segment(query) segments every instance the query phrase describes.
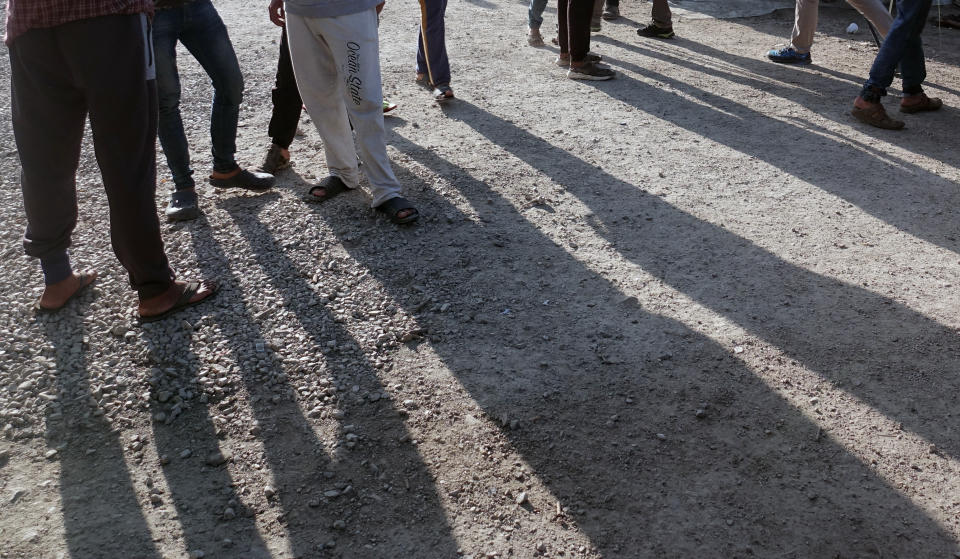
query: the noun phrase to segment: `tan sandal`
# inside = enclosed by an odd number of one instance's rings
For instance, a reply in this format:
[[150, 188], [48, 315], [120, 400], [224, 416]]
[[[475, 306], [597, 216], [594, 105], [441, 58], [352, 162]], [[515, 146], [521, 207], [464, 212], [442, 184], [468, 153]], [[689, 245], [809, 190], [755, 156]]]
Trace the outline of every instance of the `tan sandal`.
[[893, 119], [887, 115], [883, 105], [876, 103], [867, 108], [861, 108], [854, 106], [851, 113], [856, 119], [862, 122], [882, 129], [897, 130], [901, 129], [905, 126], [904, 122]]

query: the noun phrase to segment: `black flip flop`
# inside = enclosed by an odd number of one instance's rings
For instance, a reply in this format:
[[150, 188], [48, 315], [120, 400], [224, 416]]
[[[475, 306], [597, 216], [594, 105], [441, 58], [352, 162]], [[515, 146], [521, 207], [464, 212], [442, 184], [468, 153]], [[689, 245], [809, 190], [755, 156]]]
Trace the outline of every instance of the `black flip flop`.
[[[150, 323], [162, 320], [185, 308], [198, 304], [208, 299], [218, 292], [219, 286], [214, 282], [207, 280], [201, 281], [192, 281], [187, 283], [184, 290], [173, 306], [160, 314], [147, 316], [139, 315], [139, 319], [140, 323]], [[191, 302], [190, 300], [203, 286], [208, 287], [211, 291], [209, 295], [200, 300]]]
[[[419, 212], [409, 201], [402, 197], [398, 196], [390, 199], [373, 208], [376, 210], [387, 215], [394, 224], [405, 224], [415, 222], [419, 217]], [[404, 210], [413, 210], [413, 212], [402, 218], [397, 215]]]
[[[338, 176], [329, 176], [322, 180], [317, 184], [311, 188], [303, 198], [305, 201], [313, 203], [321, 203], [329, 200], [344, 192], [351, 190]], [[323, 189], [325, 192], [323, 196], [317, 196], [312, 193], [319, 189]]]
[[33, 307], [35, 312], [40, 313], [53, 313], [58, 311], [65, 307], [68, 303], [84, 291], [88, 286], [93, 284], [96, 279], [96, 275], [87, 272], [83, 272], [77, 275], [81, 281], [79, 288], [67, 298], [63, 304], [57, 307], [45, 307], [41, 305], [39, 297]]

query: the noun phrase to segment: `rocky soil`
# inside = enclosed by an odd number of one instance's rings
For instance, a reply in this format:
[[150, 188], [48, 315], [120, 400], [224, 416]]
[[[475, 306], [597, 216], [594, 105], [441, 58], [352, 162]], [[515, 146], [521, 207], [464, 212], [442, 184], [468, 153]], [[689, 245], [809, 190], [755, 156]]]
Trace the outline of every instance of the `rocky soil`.
[[[928, 93], [945, 99], [943, 112], [909, 117], [901, 133], [867, 129], [847, 114], [875, 53], [869, 35], [843, 33], [856, 12], [824, 7], [811, 67], [777, 66], [763, 54], [790, 34], [792, 12], [732, 21], [679, 20], [674, 42], [640, 40], [633, 30], [649, 16], [650, 3], [624, 0], [621, 19], [594, 35], [594, 47], [621, 75], [610, 83], [573, 83], [552, 62], [556, 49], [527, 47], [523, 1], [451, 0], [446, 23], [457, 100], [440, 108], [412, 80], [419, 10], [414, 2], [390, 0], [381, 25], [384, 90], [401, 107], [386, 119], [393, 167], [424, 217], [413, 227], [398, 227], [375, 215], [359, 192], [316, 207], [299, 201], [309, 182], [326, 175], [321, 142], [307, 116], [292, 150], [295, 164], [267, 194], [202, 191], [202, 219], [163, 227], [169, 255], [182, 277], [214, 277], [224, 286], [216, 300], [154, 325], [134, 324], [135, 298], [109, 247], [104, 193], [89, 144], [77, 175], [81, 216], [72, 253], [77, 266], [101, 271], [95, 286], [57, 315], [35, 315], [31, 308], [42, 287], [37, 264], [22, 255], [23, 214], [18, 185], [18, 162], [8, 117], [0, 119], [0, 465], [0, 558], [632, 558], [637, 557], [960, 558], [960, 357], [957, 126], [960, 34], [952, 30], [927, 29]], [[263, 155], [279, 32], [266, 18], [266, 2], [225, 0], [215, 3], [228, 26], [247, 80], [237, 158], [253, 167]], [[183, 52], [184, 109], [198, 176], [209, 171], [209, 80]], [[168, 170], [161, 162], [158, 204], [166, 204]], [[9, 88], [1, 88], [2, 113], [9, 115]]]

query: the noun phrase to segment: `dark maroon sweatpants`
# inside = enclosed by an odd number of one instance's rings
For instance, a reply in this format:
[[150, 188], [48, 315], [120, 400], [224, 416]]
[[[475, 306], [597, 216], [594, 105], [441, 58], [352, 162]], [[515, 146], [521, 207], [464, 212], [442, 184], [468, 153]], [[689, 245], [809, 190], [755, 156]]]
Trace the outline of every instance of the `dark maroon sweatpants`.
[[47, 283], [70, 276], [70, 265], [66, 255], [77, 220], [76, 178], [85, 123], [89, 114], [94, 146], [109, 204], [111, 241], [116, 255], [129, 274], [131, 285], [143, 299], [162, 293], [175, 279], [164, 251], [155, 201], [156, 173], [157, 97], [151, 43], [144, 15], [114, 15], [76, 21], [50, 28], [33, 29], [16, 38], [10, 47], [13, 127], [22, 168], [21, 183], [27, 220], [24, 245], [27, 254], [41, 259]]

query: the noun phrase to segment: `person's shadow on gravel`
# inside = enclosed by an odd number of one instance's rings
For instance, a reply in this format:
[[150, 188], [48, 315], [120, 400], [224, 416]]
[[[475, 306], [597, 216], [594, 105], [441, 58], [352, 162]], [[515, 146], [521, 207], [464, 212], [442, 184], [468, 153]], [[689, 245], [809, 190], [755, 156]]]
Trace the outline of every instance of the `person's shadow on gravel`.
[[[46, 341], [53, 345], [56, 370], [54, 385], [61, 396], [59, 410], [47, 410], [47, 446], [59, 449], [57, 455], [61, 471], [59, 483], [66, 545], [71, 557], [135, 557], [147, 559], [161, 559], [134, 488], [133, 480], [124, 458], [123, 446], [117, 430], [111, 427], [100, 408], [90, 406], [92, 394], [84, 351], [74, 351], [81, 348], [88, 333], [84, 323], [85, 297], [56, 314], [39, 318], [46, 333]], [[75, 305], [79, 306], [79, 312], [73, 312]]]
[[[257, 197], [239, 197], [220, 200], [217, 207], [227, 210], [247, 243], [230, 243], [229, 256], [208, 226], [192, 230], [194, 249], [206, 274], [220, 278], [222, 285], [213, 320], [228, 341], [231, 361], [245, 366], [238, 373], [250, 397], [249, 403], [257, 422], [255, 438], [263, 443], [266, 464], [276, 484], [271, 496], [247, 495], [261, 515], [270, 507], [279, 506], [294, 557], [318, 557], [328, 552], [344, 557], [455, 557], [457, 549], [432, 480], [415, 448], [408, 444], [403, 421], [388, 399], [378, 397], [385, 392], [372, 363], [349, 348], [357, 342], [344, 326], [284, 252], [280, 243], [260, 220], [259, 213], [280, 199], [275, 191]], [[306, 334], [303, 348], [274, 349], [265, 337], [266, 323], [289, 321], [288, 312]], [[257, 286], [256, 278], [241, 278], [231, 271], [230, 260], [247, 256], [256, 260], [267, 284]], [[317, 387], [326, 397], [308, 413], [296, 400], [295, 377], [299, 386]], [[280, 301], [266, 308], [253, 307], [266, 301], [262, 292], [248, 304], [244, 289], [262, 289]], [[307, 358], [313, 365], [287, 363], [293, 356]], [[318, 432], [335, 432], [334, 439], [320, 440]], [[349, 385], [363, 386], [364, 394], [352, 393]], [[238, 438], [252, 435], [242, 432], [230, 434]], [[327, 342], [334, 340], [337, 348], [331, 350]], [[378, 394], [376, 402], [366, 394]]]
[[[490, 417], [504, 418], [503, 433], [564, 506], [561, 517], [574, 519], [600, 549], [616, 556], [737, 555], [741, 554], [819, 556], [874, 554], [879, 547], [897, 556], [942, 555], [955, 549], [955, 541], [937, 522], [820, 429], [762, 381], [741, 360], [710, 339], [676, 321], [647, 312], [606, 279], [592, 271], [534, 227], [490, 185], [396, 132], [390, 141], [403, 154], [451, 182], [474, 208], [483, 208], [479, 226], [440, 197], [417, 200], [431, 215], [448, 217], [429, 222], [437, 233], [421, 241], [432, 258], [411, 260], [417, 245], [394, 251], [389, 232], [347, 249], [413, 314], [417, 309], [409, 295], [411, 277], [450, 297], [471, 292], [456, 314], [421, 312], [417, 316], [430, 333], [469, 328], [469, 346], [437, 338], [431, 346]], [[915, 378], [864, 374], [869, 368], [930, 363], [930, 353], [905, 351], [896, 337], [917, 334], [929, 342], [952, 339], [955, 333], [887, 299], [798, 268], [732, 234], [682, 212], [461, 99], [455, 117], [567, 188], [594, 210], [594, 230], [641, 267], [763, 338], [830, 380], [849, 388], [880, 410], [955, 456], [957, 449], [949, 406], [936, 391], [918, 390]], [[417, 175], [395, 164], [399, 178], [411, 190], [430, 191]], [[784, 285], [756, 285], [756, 269], [774, 272]], [[497, 180], [510, 185], [527, 171], [503, 168]], [[882, 323], [863, 321], [859, 309], [887, 313]], [[948, 394], [956, 391], [955, 380], [940, 374], [934, 376]], [[851, 352], [866, 366], [849, 368]], [[468, 302], [476, 297], [488, 302], [478, 306]], [[550, 503], [534, 503], [541, 513]]]

